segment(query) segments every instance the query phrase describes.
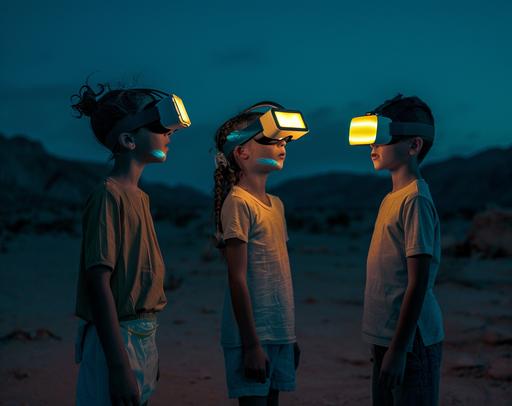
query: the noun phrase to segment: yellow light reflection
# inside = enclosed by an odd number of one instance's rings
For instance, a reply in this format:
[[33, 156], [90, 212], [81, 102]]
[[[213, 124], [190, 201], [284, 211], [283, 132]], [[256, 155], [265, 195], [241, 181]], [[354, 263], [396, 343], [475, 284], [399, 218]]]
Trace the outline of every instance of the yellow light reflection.
[[368, 115], [366, 116], [356, 117], [351, 120], [350, 128], [349, 133], [349, 145], [367, 145], [372, 144], [375, 142], [377, 134], [378, 118], [376, 115]]
[[172, 97], [180, 122], [184, 127], [189, 127], [191, 124], [191, 122], [183, 102], [181, 98], [173, 94]]
[[290, 128], [305, 129], [306, 127], [305, 123], [302, 116], [299, 112], [291, 112], [275, 111], [275, 114], [279, 127], [284, 128]]

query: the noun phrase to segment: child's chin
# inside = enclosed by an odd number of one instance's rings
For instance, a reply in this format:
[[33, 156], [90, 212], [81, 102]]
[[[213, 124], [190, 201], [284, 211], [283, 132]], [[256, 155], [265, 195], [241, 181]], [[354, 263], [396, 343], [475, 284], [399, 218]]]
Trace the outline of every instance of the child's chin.
[[373, 161], [374, 170], [379, 171], [384, 169], [380, 163], [375, 161]]
[[276, 171], [280, 171], [283, 169], [283, 165], [284, 163], [279, 161], [275, 161], [278, 163], [275, 165], [264, 165], [263, 168], [264, 168], [263, 171], [267, 173], [275, 172]]

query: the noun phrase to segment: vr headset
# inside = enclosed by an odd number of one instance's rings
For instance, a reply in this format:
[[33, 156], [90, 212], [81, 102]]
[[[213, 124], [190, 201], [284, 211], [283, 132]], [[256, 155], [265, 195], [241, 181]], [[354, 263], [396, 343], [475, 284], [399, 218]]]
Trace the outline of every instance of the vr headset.
[[388, 106], [401, 99], [403, 95], [398, 96], [386, 102], [372, 111], [363, 116], [355, 117], [351, 120], [349, 132], [349, 145], [357, 145], [388, 144], [397, 139], [416, 136], [433, 141], [435, 136], [435, 129], [433, 125], [415, 122], [393, 122], [387, 117], [380, 115], [381, 111]]
[[192, 124], [183, 102], [181, 98], [173, 94], [164, 97], [153, 106], [149, 108], [136, 113], [136, 114], [127, 116], [117, 122], [106, 138], [107, 146], [113, 148], [116, 144], [118, 135], [123, 132], [129, 132], [154, 122], [158, 122], [165, 129], [170, 131], [188, 127]]
[[271, 144], [277, 141], [285, 140], [288, 142], [299, 139], [310, 131], [302, 115], [299, 111], [284, 109], [281, 105], [271, 102], [263, 102], [257, 104], [246, 110], [242, 113], [256, 112], [263, 109], [266, 111], [253, 123], [243, 130], [236, 130], [229, 134], [223, 147], [223, 152], [227, 157], [238, 146], [244, 144], [257, 135], [261, 133], [263, 137], [259, 142], [263, 144]]

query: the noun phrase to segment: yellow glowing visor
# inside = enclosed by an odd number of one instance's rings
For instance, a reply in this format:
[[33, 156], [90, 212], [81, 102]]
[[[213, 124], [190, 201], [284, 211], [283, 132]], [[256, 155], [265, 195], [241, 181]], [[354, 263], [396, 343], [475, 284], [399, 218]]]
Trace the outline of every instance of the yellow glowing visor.
[[356, 145], [386, 144], [391, 141], [391, 135], [389, 129], [390, 119], [385, 117], [374, 115], [367, 115], [365, 116], [356, 117], [351, 120], [349, 132], [349, 145]]
[[162, 99], [156, 104], [149, 108], [125, 117], [118, 122], [116, 124], [107, 136], [106, 142], [108, 147], [113, 147], [117, 141], [118, 135], [123, 132], [129, 132], [137, 129], [154, 122], [159, 122], [161, 126], [170, 131], [188, 127], [192, 124], [183, 102], [181, 98], [173, 94]]
[[287, 137], [291, 137], [291, 140], [297, 140], [309, 132], [308, 127], [301, 113], [298, 111], [275, 109], [270, 109], [258, 119], [261, 124], [263, 136], [274, 139], [282, 139]]
[[155, 107], [158, 109], [159, 113], [160, 122], [165, 128], [172, 129], [177, 129], [191, 126], [191, 122], [182, 99], [176, 95], [172, 94], [170, 97], [162, 99]]
[[373, 114], [357, 117], [351, 120], [349, 132], [349, 145], [356, 145], [387, 144], [391, 142], [393, 137], [396, 138], [416, 136], [433, 141], [435, 133], [434, 126], [422, 123], [392, 122], [389, 118]]

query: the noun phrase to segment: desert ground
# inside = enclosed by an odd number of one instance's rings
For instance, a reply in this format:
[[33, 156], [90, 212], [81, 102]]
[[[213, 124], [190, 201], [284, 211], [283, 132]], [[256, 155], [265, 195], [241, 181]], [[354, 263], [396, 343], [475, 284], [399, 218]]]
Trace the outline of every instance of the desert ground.
[[[75, 384], [78, 368], [73, 359], [76, 319], [73, 314], [80, 245], [79, 233], [22, 233], [9, 239], [0, 256], [0, 405], [70, 405], [74, 403]], [[366, 254], [371, 231], [370, 222], [361, 222], [329, 233], [290, 230], [289, 248], [293, 271], [296, 300], [297, 334], [302, 351], [296, 392], [281, 394], [281, 405], [370, 405], [370, 352], [360, 337], [360, 326]], [[219, 343], [220, 320], [226, 274], [225, 265], [208, 242], [205, 221], [199, 220], [179, 228], [165, 221], [156, 224], [160, 243], [167, 266], [168, 307], [160, 314], [158, 340], [161, 362], [161, 379], [151, 405], [234, 405], [238, 403], [227, 399], [222, 352]], [[444, 314], [446, 331], [441, 384], [441, 405], [508, 405], [512, 398], [512, 259], [444, 256], [436, 290]], [[455, 224], [444, 226], [444, 240], [448, 243], [462, 239], [466, 225]]]

